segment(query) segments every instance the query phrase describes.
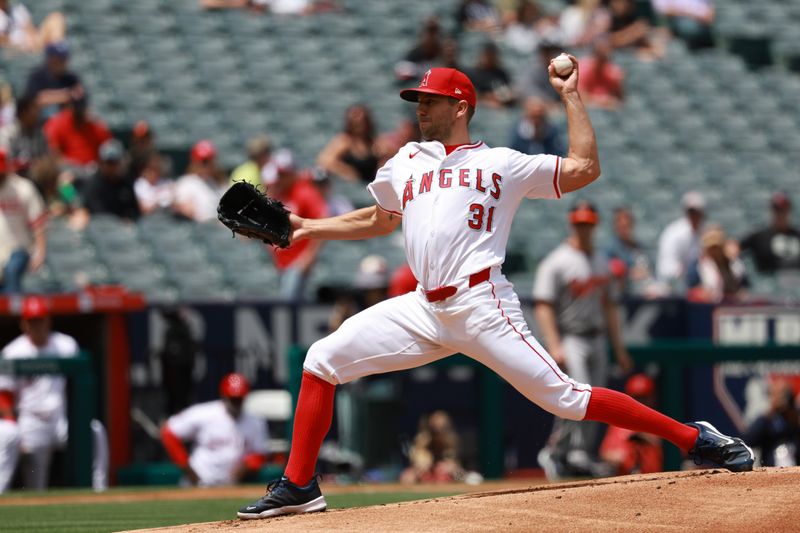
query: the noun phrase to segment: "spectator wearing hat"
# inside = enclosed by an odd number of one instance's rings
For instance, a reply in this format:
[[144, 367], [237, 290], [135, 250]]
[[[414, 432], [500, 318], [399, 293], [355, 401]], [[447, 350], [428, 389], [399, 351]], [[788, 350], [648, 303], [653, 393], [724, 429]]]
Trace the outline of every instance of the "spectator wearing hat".
[[467, 72], [474, 85], [479, 101], [483, 104], [493, 108], [511, 106], [515, 101], [515, 96], [511, 87], [511, 79], [505, 68], [502, 66], [498, 47], [492, 42], [487, 42], [483, 46], [479, 55], [476, 66]]
[[128, 175], [132, 181], [141, 176], [153, 153], [156, 152], [155, 140], [155, 136], [151, 127], [145, 120], [139, 120], [133, 126], [130, 133], [130, 140], [128, 148]]
[[83, 207], [92, 215], [103, 213], [114, 215], [122, 219], [135, 221], [141, 214], [132, 183], [125, 176], [122, 161], [125, 152], [122, 145], [117, 139], [110, 139], [102, 144], [99, 151], [100, 159], [97, 170], [89, 179], [83, 192]]
[[[277, 172], [273, 181], [267, 183], [267, 193], [282, 202], [291, 213], [304, 218], [322, 218], [328, 216], [328, 210], [324, 198], [307, 177], [302, 177], [295, 165], [292, 153], [288, 150], [282, 149], [275, 154], [275, 162], [277, 166]], [[304, 240], [292, 244], [287, 248], [272, 248], [275, 265], [281, 273], [281, 297], [296, 300], [302, 297], [307, 279], [318, 256], [323, 241], [311, 240]]]
[[80, 178], [91, 173], [91, 169], [98, 159], [100, 146], [113, 137], [106, 124], [89, 112], [88, 105], [89, 100], [87, 94], [80, 90], [74, 93], [68, 106], [47, 120], [44, 126], [44, 131], [51, 149], [55, 156], [59, 157], [63, 165], [73, 168], [76, 172], [76, 177]]
[[523, 115], [512, 131], [508, 147], [526, 154], [549, 154], [566, 155], [566, 147], [564, 143], [562, 131], [548, 118], [550, 114], [546, 102], [537, 96], [530, 96], [525, 100], [523, 108]]
[[38, 53], [47, 45], [63, 42], [66, 36], [66, 21], [64, 15], [58, 11], [49, 12], [38, 27], [34, 24], [29, 10], [20, 1], [12, 4], [10, 0], [0, 0], [0, 47], [7, 48], [15, 52], [26, 53]]
[[17, 172], [23, 176], [28, 176], [31, 165], [36, 161], [49, 155], [49, 148], [47, 140], [40, 126], [40, 110], [35, 98], [25, 95], [16, 100], [16, 120], [0, 128], [0, 149], [4, 149]]
[[436, 16], [431, 16], [425, 20], [419, 34], [417, 42], [414, 46], [394, 68], [396, 78], [402, 81], [419, 79], [429, 69], [440, 64], [442, 57], [444, 45], [444, 41], [439, 21]]
[[315, 168], [311, 173], [311, 182], [323, 197], [328, 209], [328, 216], [338, 216], [355, 210], [355, 207], [351, 200], [345, 195], [335, 191], [333, 185], [333, 180], [331, 174], [319, 168]]
[[[651, 434], [634, 432], [630, 430], [615, 426], [609, 426], [600, 448], [600, 458], [613, 467], [615, 475], [623, 475], [659, 472], [663, 470], [663, 453], [661, 443], [661, 439]], [[652, 378], [645, 374], [640, 373], [631, 376], [626, 382], [624, 391], [630, 396], [649, 407], [656, 408], [655, 395], [655, 384]]]
[[42, 108], [43, 117], [48, 118], [56, 113], [60, 106], [68, 104], [70, 100], [83, 90], [82, 84], [79, 76], [68, 68], [70, 50], [65, 42], [51, 44], [46, 47], [44, 63], [31, 71], [26, 84], [25, 93], [34, 97]]
[[26, 270], [38, 270], [44, 262], [46, 253], [46, 240], [45, 227], [47, 218], [44, 204], [40, 195], [31, 181], [12, 173], [10, 162], [4, 151], [0, 150], [0, 289], [7, 294], [22, 293], [22, 281]]
[[189, 167], [186, 174], [178, 179], [175, 188], [175, 198], [173, 206], [177, 213], [191, 220], [198, 222], [207, 222], [217, 219], [217, 207], [220, 199], [228, 187], [228, 181], [225, 175], [219, 171], [216, 165], [216, 148], [210, 140], [199, 140], [191, 150]]
[[702, 251], [694, 268], [689, 271], [688, 282], [690, 289], [688, 296], [690, 300], [712, 303], [718, 303], [724, 301], [734, 301], [741, 298], [748, 283], [745, 266], [741, 260], [734, 254], [733, 250], [738, 251], [738, 247], [728, 245], [728, 241], [724, 232], [720, 226], [714, 225], [705, 229], [701, 238]]
[[689, 191], [683, 195], [682, 204], [684, 211], [684, 215], [667, 225], [660, 235], [658, 243], [658, 253], [656, 265], [656, 275], [657, 279], [669, 285], [674, 289], [686, 289], [686, 277], [690, 267], [698, 260], [701, 250], [700, 237], [705, 216], [706, 203], [702, 194], [696, 191]]
[[[248, 470], [253, 471], [259, 469], [265, 462], [267, 450], [267, 428], [265, 420], [246, 414], [243, 409], [245, 399], [250, 391], [250, 385], [244, 375], [234, 373], [225, 375], [220, 383], [219, 390], [220, 399], [194, 405], [170, 417], [161, 429], [161, 436], [164, 446], [173, 462], [184, 471], [182, 484], [206, 486], [230, 485], [239, 482]], [[190, 442], [194, 445], [190, 455], [183, 442]]]
[[580, 72], [579, 91], [588, 106], [607, 109], [616, 109], [622, 102], [624, 96], [623, 85], [624, 74], [621, 67], [613, 63], [611, 58], [612, 49], [608, 39], [599, 39], [594, 42], [592, 55], [581, 59], [579, 63]]
[[270, 168], [266, 168], [270, 161], [272, 150], [272, 142], [270, 138], [262, 133], [251, 138], [247, 143], [247, 147], [248, 160], [235, 168], [231, 174], [230, 180], [231, 184], [241, 181], [247, 182], [258, 187], [262, 186], [262, 171], [268, 176], [275, 171], [274, 164], [270, 165]]
[[175, 183], [171, 180], [164, 177], [162, 171], [162, 156], [156, 151], [151, 151], [139, 175], [134, 182], [134, 190], [141, 214], [147, 215], [159, 211], [171, 210], [173, 206]]
[[790, 223], [792, 204], [788, 195], [783, 192], [777, 192], [772, 195], [770, 203], [772, 217], [770, 225], [749, 234], [741, 242], [741, 249], [752, 254], [757, 268], [761, 273], [774, 273], [784, 271], [800, 272], [800, 230]]
[[[0, 376], [0, 390], [10, 391], [16, 398], [20, 436], [22, 475], [23, 483], [26, 489], [37, 490], [47, 489], [50, 463], [54, 451], [64, 446], [68, 435], [66, 380], [63, 376], [52, 374], [22, 377]], [[5, 360], [48, 358], [71, 358], [78, 356], [79, 348], [74, 338], [62, 333], [53, 331], [47, 302], [43, 297], [31, 296], [23, 300], [20, 326], [23, 333], [2, 349], [0, 356]]]

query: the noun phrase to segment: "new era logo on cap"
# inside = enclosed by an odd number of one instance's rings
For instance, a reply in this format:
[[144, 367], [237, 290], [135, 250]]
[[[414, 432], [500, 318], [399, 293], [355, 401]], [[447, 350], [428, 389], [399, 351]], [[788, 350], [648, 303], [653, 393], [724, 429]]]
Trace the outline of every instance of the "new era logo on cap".
[[411, 89], [405, 89], [400, 92], [400, 96], [405, 100], [414, 102], [418, 101], [418, 93], [433, 94], [447, 96], [461, 100], [465, 100], [470, 106], [475, 107], [476, 103], [476, 91], [471, 81], [467, 75], [458, 70], [450, 68], [433, 68], [427, 71], [420, 82], [419, 87]]

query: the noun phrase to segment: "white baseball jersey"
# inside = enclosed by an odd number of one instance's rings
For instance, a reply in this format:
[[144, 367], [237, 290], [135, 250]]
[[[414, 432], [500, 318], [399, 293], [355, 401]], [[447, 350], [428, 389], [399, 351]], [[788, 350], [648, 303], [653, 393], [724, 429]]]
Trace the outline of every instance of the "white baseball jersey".
[[221, 399], [192, 406], [168, 419], [167, 426], [181, 440], [190, 441], [194, 444], [188, 463], [198, 476], [202, 485], [225, 485], [235, 482], [234, 475], [246, 455], [252, 453], [267, 453], [267, 428], [264, 420], [242, 413], [238, 420], [231, 417]]
[[[27, 452], [35, 449], [52, 447], [64, 444], [67, 438], [66, 393], [66, 378], [59, 375], [16, 376], [0, 376], [0, 389], [14, 391], [17, 400], [18, 420], [23, 450]], [[78, 355], [79, 347], [74, 338], [60, 332], [52, 332], [45, 346], [41, 347], [35, 346], [27, 335], [19, 336], [2, 350], [2, 358], [7, 359], [27, 359], [43, 357], [69, 358]]]
[[407, 144], [379, 170], [375, 179], [368, 187], [381, 209], [402, 215], [407, 259], [416, 278], [426, 290], [452, 284], [486, 268], [502, 264], [514, 214], [523, 198], [560, 198], [561, 194], [558, 183], [561, 158], [553, 155], [526, 155], [508, 148], [490, 148], [482, 142], [458, 147], [448, 156], [442, 143], [434, 141]]

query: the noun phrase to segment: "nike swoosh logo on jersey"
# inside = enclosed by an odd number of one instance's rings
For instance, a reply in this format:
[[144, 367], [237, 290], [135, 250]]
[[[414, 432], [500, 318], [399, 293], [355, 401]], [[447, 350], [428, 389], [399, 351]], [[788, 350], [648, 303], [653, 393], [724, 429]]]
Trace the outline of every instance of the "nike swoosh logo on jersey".
[[421, 152], [421, 148], [420, 150], [418, 150], [414, 153], [413, 154], [409, 154], [409, 159], [413, 159], [415, 156]]

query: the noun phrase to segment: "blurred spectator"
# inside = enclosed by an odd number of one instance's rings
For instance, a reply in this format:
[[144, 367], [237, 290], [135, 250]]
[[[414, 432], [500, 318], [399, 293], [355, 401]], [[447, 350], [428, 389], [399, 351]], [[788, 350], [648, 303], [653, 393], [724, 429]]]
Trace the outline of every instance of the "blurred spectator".
[[[63, 447], [67, 441], [68, 435], [66, 380], [63, 376], [54, 374], [43, 374], [16, 378], [9, 376], [0, 376], [0, 390], [9, 390], [15, 394], [20, 436], [22, 476], [24, 487], [31, 490], [45, 490], [48, 485], [51, 459], [54, 451]], [[77, 357], [79, 350], [77, 342], [70, 336], [52, 330], [50, 315], [46, 301], [40, 297], [29, 297], [23, 300], [20, 326], [23, 333], [2, 349], [2, 359], [70, 358]]]
[[642, 59], [654, 59], [662, 56], [664, 52], [662, 44], [654, 36], [649, 20], [634, 0], [609, 0], [608, 4], [610, 16], [609, 39], [613, 48], [635, 48]]
[[662, 232], [659, 238], [656, 274], [658, 280], [668, 284], [674, 289], [685, 289], [686, 279], [690, 266], [696, 262], [700, 255], [700, 236], [705, 215], [705, 199], [698, 191], [689, 191], [683, 195], [682, 202], [685, 214], [668, 225]]
[[388, 298], [387, 288], [389, 284], [388, 267], [385, 259], [378, 255], [370, 255], [363, 258], [359, 265], [359, 269], [353, 283], [353, 290], [339, 296], [334, 304], [329, 320], [329, 331], [335, 331], [349, 317]]
[[29, 95], [24, 95], [16, 101], [16, 121], [0, 128], [0, 148], [5, 150], [10, 161], [20, 175], [27, 176], [31, 164], [36, 160], [49, 155], [48, 143], [40, 126], [40, 116], [39, 107], [35, 99]]
[[128, 175], [131, 180], [134, 180], [140, 176], [148, 163], [152, 154], [156, 150], [154, 134], [150, 125], [145, 120], [139, 120], [133, 126], [130, 133], [130, 140], [128, 148]]
[[46, 254], [46, 239], [45, 228], [47, 216], [42, 199], [32, 182], [11, 172], [11, 167], [5, 152], [0, 151], [0, 286], [6, 294], [22, 293], [22, 281], [26, 270], [36, 271], [43, 265]]
[[[600, 458], [613, 467], [615, 475], [623, 475], [660, 472], [663, 470], [663, 455], [661, 439], [650, 434], [644, 433], [636, 433], [630, 430], [615, 426], [609, 426], [600, 448]], [[625, 385], [625, 392], [638, 401], [651, 408], [655, 408], [655, 382], [645, 374], [635, 374], [628, 379]]]
[[123, 219], [135, 221], [140, 215], [139, 205], [131, 182], [126, 179], [122, 163], [124, 152], [122, 144], [115, 139], [109, 139], [101, 145], [99, 152], [100, 158], [97, 170], [89, 179], [83, 192], [83, 206], [90, 215], [101, 214], [111, 214]]
[[193, 372], [195, 358], [199, 351], [199, 346], [191, 331], [188, 321], [180, 309], [171, 307], [162, 309], [161, 313], [166, 323], [163, 345], [158, 355], [161, 363], [162, 385], [166, 402], [166, 412], [171, 415], [183, 410], [190, 405]]
[[[272, 142], [269, 137], [263, 134], [259, 134], [249, 139], [246, 147], [248, 156], [248, 160], [234, 169], [230, 176], [231, 185], [235, 182], [244, 181], [258, 187], [262, 186], [262, 171], [270, 160], [272, 149]], [[271, 171], [275, 171], [274, 167]]]
[[344, 119], [343, 131], [334, 136], [318, 155], [317, 163], [320, 168], [337, 176], [346, 181], [360, 183], [369, 183], [374, 179], [378, 166], [378, 152], [375, 140], [375, 134], [374, 123], [369, 109], [364, 104], [356, 104], [347, 109]]
[[[3, 494], [9, 487], [16, 469], [18, 460], [20, 444], [20, 435], [19, 428], [14, 413], [14, 395], [12, 391], [4, 390], [0, 389], [0, 494]], [[0, 382], [5, 377], [0, 376]]]
[[410, 142], [415, 142], [421, 139], [418, 123], [415, 117], [404, 117], [399, 120], [395, 129], [380, 135], [376, 138], [375, 149], [379, 157], [378, 164], [378, 169], [382, 166], [404, 146]]
[[[275, 154], [278, 171], [274, 181], [266, 185], [269, 195], [283, 202], [289, 211], [303, 218], [324, 218], [328, 213], [324, 198], [309, 180], [301, 177], [295, 166], [293, 155], [287, 150], [282, 150]], [[305, 289], [306, 281], [317, 258], [322, 242], [318, 240], [304, 240], [282, 249], [273, 246], [274, 263], [281, 272], [281, 297], [295, 300], [301, 298]]]
[[400, 80], [416, 80], [422, 77], [423, 73], [432, 67], [439, 66], [443, 49], [443, 40], [439, 23], [437, 17], [433, 16], [426, 20], [421, 30], [416, 44], [395, 67], [395, 75]]
[[788, 467], [800, 465], [800, 411], [795, 401], [792, 387], [790, 383], [784, 380], [772, 380], [769, 385], [769, 411], [754, 420], [743, 437], [751, 446], [760, 448], [762, 466]]
[[490, 0], [461, 0], [456, 11], [456, 31], [460, 32], [465, 30], [491, 33], [497, 31], [501, 28], [501, 17]]
[[652, 0], [653, 7], [658, 14], [665, 18], [668, 26], [673, 34], [686, 42], [689, 48], [694, 50], [714, 46], [714, 41], [712, 33], [712, 27], [715, 16], [715, 9], [712, 0]]
[[17, 2], [13, 3], [9, 0], [0, 0], [0, 47], [7, 48], [13, 52], [28, 53], [38, 53], [47, 45], [62, 42], [66, 36], [66, 23], [64, 15], [57, 11], [49, 12], [38, 27], [34, 24], [30, 13], [23, 3]]
[[691, 300], [715, 303], [739, 299], [748, 283], [744, 265], [739, 258], [731, 255], [729, 249], [726, 245], [727, 241], [724, 231], [718, 226], [713, 226], [706, 229], [701, 237], [702, 252], [694, 269], [689, 271], [688, 284], [691, 289], [688, 295]]
[[388, 293], [389, 297], [396, 297], [416, 290], [418, 283], [409, 265], [406, 263], [395, 269], [390, 278]]
[[30, 72], [26, 85], [25, 94], [35, 97], [42, 108], [43, 118], [48, 118], [56, 113], [59, 107], [66, 104], [72, 99], [79, 98], [83, 90], [79, 76], [68, 69], [70, 51], [66, 43], [62, 42], [48, 45], [45, 50], [45, 58], [44, 63]]
[[492, 42], [488, 42], [483, 45], [475, 67], [469, 70], [468, 74], [474, 85], [481, 104], [490, 107], [501, 107], [513, 105], [516, 98], [511, 88], [511, 78], [501, 64], [498, 47]]
[[530, 0], [523, 0], [518, 2], [515, 11], [507, 13], [503, 18], [506, 20], [505, 43], [514, 50], [522, 54], [531, 54], [535, 52], [544, 34], [552, 28], [537, 4]]
[[200, 0], [201, 6], [206, 9], [234, 9], [232, 8], [245, 9], [259, 13], [270, 13], [278, 15], [308, 15], [312, 14], [339, 10], [340, 6], [334, 0]]
[[512, 76], [515, 80], [515, 92], [519, 98], [526, 99], [531, 96], [536, 96], [543, 100], [547, 106], [555, 111], [561, 109], [560, 98], [549, 82], [548, 67], [551, 60], [561, 53], [561, 45], [553, 40], [541, 40], [537, 53], [531, 56], [529, 60], [525, 61], [521, 70]]
[[145, 215], [160, 211], [170, 210], [173, 204], [175, 183], [171, 180], [164, 177], [162, 170], [162, 156], [154, 150], [150, 154], [140, 175], [134, 182], [134, 191], [140, 212]]
[[789, 196], [782, 192], [777, 192], [772, 195], [770, 204], [772, 215], [772, 220], [769, 226], [751, 233], [741, 241], [741, 250], [751, 252], [759, 272], [771, 273], [788, 270], [800, 271], [800, 230], [791, 224], [790, 218], [792, 205]]
[[[206, 486], [218, 486], [235, 484], [241, 481], [247, 471], [256, 471], [265, 463], [267, 450], [267, 427], [265, 421], [243, 412], [243, 403], [251, 388], [244, 375], [233, 373], [223, 377], [219, 388], [220, 399], [195, 405], [170, 417], [161, 429], [162, 441], [173, 462], [184, 470], [183, 484]], [[184, 442], [194, 443], [191, 454], [187, 452]]]
[[459, 52], [459, 44], [457, 40], [453, 38], [448, 38], [443, 41], [441, 59], [437, 66], [447, 68], [451, 68], [463, 71], [466, 70], [461, 66]]
[[452, 482], [463, 478], [464, 472], [459, 459], [459, 438], [454, 428], [449, 415], [445, 411], [438, 410], [420, 419], [419, 428], [408, 454], [410, 466], [403, 471], [400, 477], [400, 482], [405, 484], [420, 483], [443, 483]]
[[191, 220], [198, 222], [207, 222], [217, 219], [217, 207], [220, 199], [228, 187], [228, 179], [223, 173], [219, 172], [216, 166], [216, 148], [210, 140], [200, 140], [193, 146], [190, 156], [190, 163], [186, 174], [179, 178], [175, 186], [175, 197], [173, 207], [177, 213]]
[[561, 34], [566, 45], [570, 47], [585, 47], [608, 32], [610, 25], [610, 18], [607, 8], [603, 6], [601, 0], [574, 0], [560, 14], [559, 23]]
[[579, 91], [587, 106], [610, 109], [615, 109], [620, 105], [623, 99], [623, 84], [624, 74], [622, 69], [611, 61], [612, 49], [607, 39], [598, 39], [593, 46], [593, 55], [580, 59], [579, 66], [580, 71], [579, 86]]
[[543, 99], [532, 95], [525, 100], [522, 117], [518, 124], [513, 129], [509, 143], [509, 147], [520, 152], [533, 155], [538, 154], [566, 155], [566, 147], [560, 129], [549, 121], [548, 110]]
[[316, 188], [324, 199], [328, 209], [328, 216], [338, 216], [353, 211], [355, 207], [349, 198], [345, 195], [337, 193], [334, 189], [331, 175], [322, 169], [316, 168], [312, 173], [311, 178], [311, 182]]
[[111, 132], [103, 122], [91, 114], [88, 109], [88, 95], [83, 92], [70, 100], [70, 105], [50, 118], [45, 124], [44, 131], [51, 149], [57, 157], [61, 158], [63, 164], [74, 168], [81, 174], [88, 171], [86, 167], [90, 166], [97, 161], [100, 147], [104, 142], [112, 138]]
[[61, 177], [59, 167], [55, 158], [48, 156], [35, 161], [31, 167], [29, 177], [37, 187], [43, 199], [47, 213], [51, 217], [67, 217], [68, 224], [75, 230], [81, 230], [88, 222], [88, 213], [80, 208], [79, 198], [77, 192], [71, 183], [59, 181]]
[[[635, 226], [633, 214], [629, 208], [621, 207], [614, 210], [613, 227], [614, 233], [606, 250], [606, 254], [611, 261], [617, 260], [622, 262], [621, 272], [624, 280], [623, 287], [624, 293], [631, 293], [648, 296], [655, 296], [660, 294], [658, 290], [654, 285], [655, 281], [651, 261], [647, 253], [634, 236], [634, 230]], [[614, 275], [615, 271], [613, 266], [610, 269]]]
[[4, 127], [9, 124], [13, 123], [15, 119], [16, 107], [14, 100], [12, 86], [4, 79], [0, 78], [0, 128]]

